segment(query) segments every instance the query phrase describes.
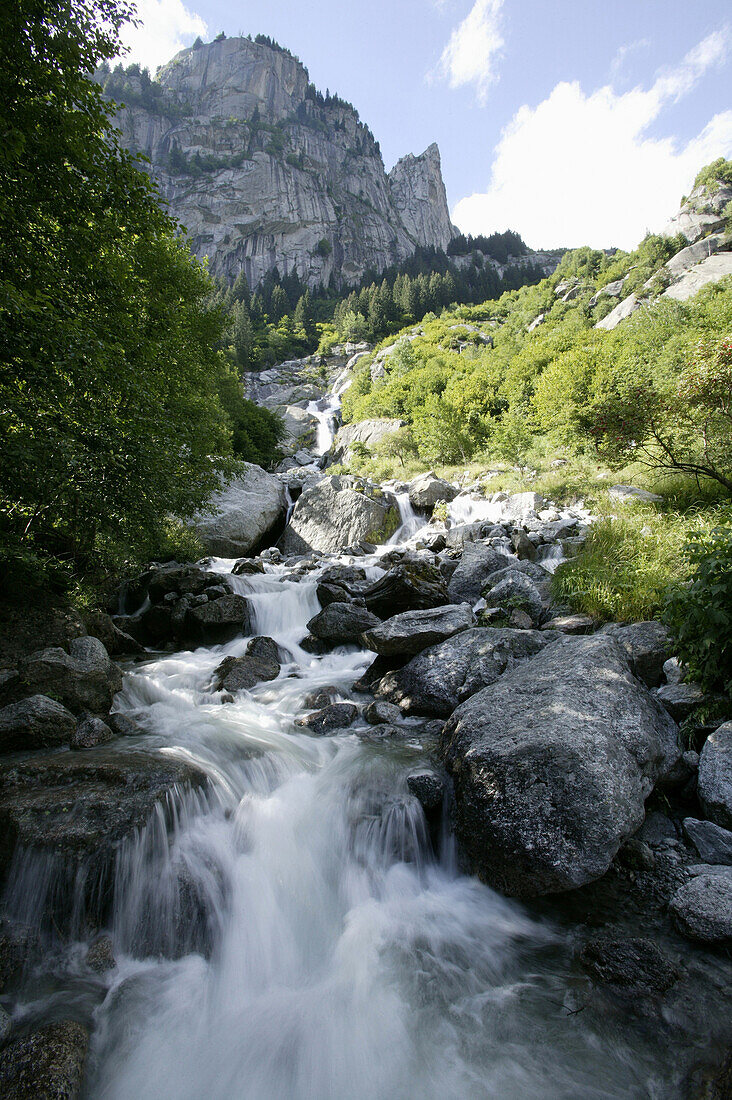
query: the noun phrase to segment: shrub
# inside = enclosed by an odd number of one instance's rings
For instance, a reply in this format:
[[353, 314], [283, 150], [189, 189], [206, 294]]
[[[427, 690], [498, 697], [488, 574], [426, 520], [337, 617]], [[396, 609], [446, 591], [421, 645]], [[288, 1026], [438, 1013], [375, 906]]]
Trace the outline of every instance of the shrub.
[[687, 583], [672, 588], [665, 608], [664, 617], [676, 639], [679, 657], [688, 665], [692, 678], [708, 690], [724, 690], [732, 694], [732, 527], [718, 527], [708, 533], [691, 539], [683, 549], [684, 560], [694, 569]]

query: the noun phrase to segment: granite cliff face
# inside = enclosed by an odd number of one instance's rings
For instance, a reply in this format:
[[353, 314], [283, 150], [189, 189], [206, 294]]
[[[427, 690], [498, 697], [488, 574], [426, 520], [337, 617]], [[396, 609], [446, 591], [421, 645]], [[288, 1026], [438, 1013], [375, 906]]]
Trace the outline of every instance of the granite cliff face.
[[410, 256], [418, 245], [445, 248], [455, 231], [451, 224], [437, 145], [432, 145], [420, 156], [404, 156], [387, 176], [377, 141], [352, 107], [336, 97], [323, 98], [309, 82], [307, 69], [288, 52], [238, 37], [184, 50], [158, 72], [152, 96], [133, 78], [115, 98], [127, 104], [116, 116], [126, 146], [145, 154], [172, 213], [188, 228], [192, 249], [199, 258], [208, 257], [211, 273], [234, 278], [243, 269], [252, 287], [277, 265], [281, 275], [294, 271], [312, 286], [335, 279], [338, 284], [358, 281], [369, 268], [379, 271]]

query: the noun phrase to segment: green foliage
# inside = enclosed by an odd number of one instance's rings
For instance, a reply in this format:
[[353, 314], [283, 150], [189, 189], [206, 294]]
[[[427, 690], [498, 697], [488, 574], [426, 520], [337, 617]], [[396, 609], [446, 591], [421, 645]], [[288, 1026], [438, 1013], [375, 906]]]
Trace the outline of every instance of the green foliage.
[[323, 258], [330, 256], [333, 250], [330, 241], [326, 238], [322, 238], [318, 243], [315, 250], [315, 254], [316, 254]]
[[697, 534], [684, 546], [683, 557], [690, 570], [689, 579], [683, 584], [674, 587], [669, 595], [664, 616], [676, 640], [678, 656], [689, 668], [691, 678], [708, 691], [722, 690], [732, 695], [732, 527], [717, 527], [709, 532]]
[[90, 566], [110, 538], [138, 545], [158, 529], [164, 514], [188, 515], [202, 504], [231, 464], [230, 426], [216, 394], [222, 317], [208, 302], [211, 284], [162, 208], [151, 181], [119, 143], [99, 86], [84, 75], [119, 51], [118, 31], [130, 8], [118, 0], [49, 0], [40, 9], [34, 0], [21, 0], [0, 10], [0, 98], [6, 107], [0, 165], [0, 423], [5, 458], [0, 471], [0, 539], [29, 553]]
[[701, 169], [696, 178], [694, 184], [694, 188], [703, 187], [709, 190], [714, 190], [720, 182], [728, 185], [732, 185], [732, 160], [727, 160], [721, 157], [710, 164]]

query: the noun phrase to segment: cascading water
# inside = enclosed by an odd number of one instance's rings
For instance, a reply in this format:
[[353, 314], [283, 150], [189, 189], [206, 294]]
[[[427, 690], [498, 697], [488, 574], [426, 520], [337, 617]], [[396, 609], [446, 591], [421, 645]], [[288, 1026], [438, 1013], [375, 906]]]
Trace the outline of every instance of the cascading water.
[[419, 531], [427, 525], [424, 517], [418, 515], [413, 508], [410, 501], [408, 492], [398, 492], [396, 496], [401, 522], [399, 527], [388, 542], [389, 547], [405, 542], [411, 538]]
[[341, 397], [352, 381], [351, 375], [346, 367], [336, 378], [332, 391], [323, 398], [309, 402], [306, 411], [316, 418], [318, 422], [315, 451], [317, 456], [322, 456], [330, 450], [336, 433], [337, 418], [341, 405]]

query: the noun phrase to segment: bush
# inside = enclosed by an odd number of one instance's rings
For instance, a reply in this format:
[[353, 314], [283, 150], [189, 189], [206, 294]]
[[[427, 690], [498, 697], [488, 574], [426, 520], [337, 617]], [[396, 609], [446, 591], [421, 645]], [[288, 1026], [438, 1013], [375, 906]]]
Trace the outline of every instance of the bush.
[[732, 527], [717, 528], [689, 541], [683, 549], [684, 560], [693, 568], [689, 581], [671, 590], [663, 616], [676, 639], [679, 657], [688, 665], [692, 678], [708, 690], [724, 690], [732, 695]]

